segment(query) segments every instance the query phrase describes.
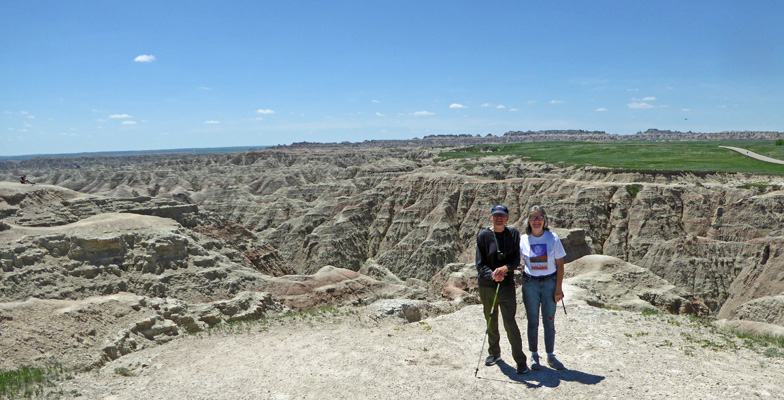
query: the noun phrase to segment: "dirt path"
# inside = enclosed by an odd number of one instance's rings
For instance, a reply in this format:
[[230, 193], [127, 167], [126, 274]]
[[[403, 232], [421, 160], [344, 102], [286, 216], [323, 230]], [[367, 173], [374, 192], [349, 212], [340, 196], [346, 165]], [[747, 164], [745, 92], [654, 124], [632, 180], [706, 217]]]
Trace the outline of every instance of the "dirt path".
[[726, 146], [719, 146], [720, 148], [724, 148], [729, 149], [758, 160], [771, 163], [778, 164], [784, 164], [784, 160], [776, 159], [758, 154], [742, 148]]
[[[559, 309], [556, 324], [558, 330], [556, 351], [568, 369], [560, 372], [547, 368], [517, 376], [506, 340], [502, 337], [502, 362], [492, 367], [479, 366], [478, 378], [474, 376], [480, 351], [484, 323], [479, 306], [467, 306], [457, 312], [409, 324], [394, 320], [377, 320], [351, 310], [337, 314], [291, 317], [265, 325], [257, 322], [226, 331], [192, 336], [124, 356], [98, 371], [78, 375], [57, 388], [81, 399], [475, 399], [479, 398], [512, 399], [531, 397], [550, 399], [591, 398], [624, 398], [647, 399], [678, 398], [764, 398], [784, 398], [784, 356], [767, 357], [741, 340], [684, 317], [598, 309], [574, 300], [567, 302], [568, 317]], [[517, 314], [521, 329], [525, 332], [525, 314]], [[118, 376], [117, 368], [126, 368], [133, 376]]]

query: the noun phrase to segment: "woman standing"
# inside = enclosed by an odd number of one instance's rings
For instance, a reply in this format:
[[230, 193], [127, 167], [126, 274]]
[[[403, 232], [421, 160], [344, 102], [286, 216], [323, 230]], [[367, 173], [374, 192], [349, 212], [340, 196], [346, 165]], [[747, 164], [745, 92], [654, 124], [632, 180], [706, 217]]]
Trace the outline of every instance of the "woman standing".
[[527, 333], [529, 349], [532, 353], [531, 369], [537, 370], [541, 368], [538, 352], [538, 332], [540, 309], [544, 335], [548, 366], [559, 370], [564, 369], [564, 365], [556, 359], [554, 352], [555, 331], [554, 320], [557, 304], [564, 296], [562, 288], [562, 284], [564, 273], [564, 258], [566, 253], [558, 236], [549, 230], [546, 212], [541, 206], [534, 206], [530, 209], [526, 224], [526, 234], [521, 237], [520, 244], [521, 257], [524, 261], [523, 278], [523, 300], [527, 314]]

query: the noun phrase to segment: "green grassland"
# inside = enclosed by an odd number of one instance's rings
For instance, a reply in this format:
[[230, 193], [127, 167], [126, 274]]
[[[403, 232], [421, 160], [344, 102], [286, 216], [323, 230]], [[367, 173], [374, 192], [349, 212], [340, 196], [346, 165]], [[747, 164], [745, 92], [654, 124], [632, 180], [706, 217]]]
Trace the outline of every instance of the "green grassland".
[[454, 151], [440, 153], [440, 157], [446, 159], [465, 158], [474, 159], [489, 155], [507, 155], [518, 156], [525, 160], [538, 161], [556, 164], [584, 166], [588, 165], [612, 168], [636, 170], [727, 172], [737, 172], [761, 174], [784, 175], [784, 166], [756, 160], [720, 146], [729, 146], [742, 148], [769, 157], [784, 160], [784, 146], [776, 145], [776, 141], [750, 140], [726, 140], [720, 141], [666, 142], [641, 141], [612, 143], [578, 142], [538, 142], [468, 146]]

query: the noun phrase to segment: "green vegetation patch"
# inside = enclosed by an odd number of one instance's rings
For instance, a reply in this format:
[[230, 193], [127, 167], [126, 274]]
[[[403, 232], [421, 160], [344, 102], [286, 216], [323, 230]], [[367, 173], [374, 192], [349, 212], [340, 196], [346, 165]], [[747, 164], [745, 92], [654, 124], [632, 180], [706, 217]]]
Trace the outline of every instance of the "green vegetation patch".
[[55, 382], [72, 378], [61, 365], [54, 365], [53, 366], [41, 367], [24, 366], [14, 370], [0, 370], [0, 399], [26, 398], [39, 397], [43, 396], [48, 388], [55, 386]]
[[718, 141], [673, 142], [635, 141], [612, 143], [578, 142], [539, 142], [467, 146], [453, 151], [440, 153], [439, 157], [445, 159], [468, 158], [479, 158], [490, 155], [508, 155], [547, 163], [580, 166], [588, 165], [631, 170], [654, 171], [733, 172], [763, 174], [784, 175], [784, 165], [763, 162], [719, 146], [740, 147], [768, 157], [784, 160], [784, 146], [777, 146], [774, 141], [754, 140], [724, 140]]

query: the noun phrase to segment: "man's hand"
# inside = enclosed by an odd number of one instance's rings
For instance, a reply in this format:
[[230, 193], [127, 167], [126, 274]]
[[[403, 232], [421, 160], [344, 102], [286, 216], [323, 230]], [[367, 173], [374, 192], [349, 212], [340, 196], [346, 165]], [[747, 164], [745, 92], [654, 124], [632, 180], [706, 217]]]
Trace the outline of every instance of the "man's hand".
[[563, 289], [560, 289], [556, 288], [554, 295], [554, 300], [556, 304], [564, 298], [564, 294], [562, 290]]
[[508, 268], [505, 264], [504, 266], [498, 268], [493, 271], [492, 276], [493, 280], [497, 282], [499, 282], [503, 281], [505, 277], [508, 272]]

